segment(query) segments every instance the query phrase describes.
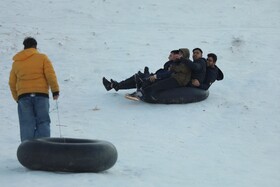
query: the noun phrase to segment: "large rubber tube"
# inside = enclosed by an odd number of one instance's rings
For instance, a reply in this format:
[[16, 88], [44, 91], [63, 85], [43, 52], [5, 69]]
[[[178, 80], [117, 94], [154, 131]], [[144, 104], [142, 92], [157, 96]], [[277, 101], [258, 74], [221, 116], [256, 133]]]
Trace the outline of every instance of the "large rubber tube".
[[157, 99], [156, 101], [148, 100], [143, 99], [143, 101], [150, 103], [154, 103], [171, 104], [181, 104], [197, 102], [204, 100], [209, 96], [209, 91], [196, 88], [188, 87], [182, 87], [178, 88], [167, 90], [161, 92], [157, 95]]
[[83, 139], [63, 138], [39, 138], [41, 139], [28, 140], [21, 143], [18, 148], [17, 152], [17, 156], [20, 163], [27, 168], [34, 170], [56, 171], [69, 172], [100, 172], [106, 170], [110, 168], [116, 163], [117, 159], [117, 151], [115, 147], [112, 143], [106, 141], [96, 140]]

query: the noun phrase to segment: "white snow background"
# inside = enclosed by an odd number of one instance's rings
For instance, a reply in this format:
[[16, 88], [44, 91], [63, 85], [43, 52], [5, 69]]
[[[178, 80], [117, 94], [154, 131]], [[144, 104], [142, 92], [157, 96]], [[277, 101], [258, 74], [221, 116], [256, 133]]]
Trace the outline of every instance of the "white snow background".
[[[121, 186], [150, 187], [280, 187], [280, 92], [279, 63], [280, 41], [280, 0], [211, 0], [192, 1], [188, 0], [144, 0], [140, 1], [118, 0], [83, 0], [79, 1], [69, 0], [2, 0], [0, 4], [0, 118], [1, 122], [0, 127], [0, 185], [4, 187], [51, 187], [72, 186], [91, 187], [95, 186], [104, 187]], [[58, 123], [62, 125], [61, 132], [64, 137], [106, 140], [112, 142], [118, 150], [118, 159], [114, 167], [102, 173], [70, 173], [35, 171], [24, 168], [18, 161], [16, 155], [17, 148], [20, 143], [17, 109], [17, 104], [12, 98], [8, 85], [9, 73], [11, 68], [13, 55], [23, 49], [22, 40], [30, 35], [37, 39], [40, 52], [47, 54], [53, 63], [61, 89], [61, 94], [58, 102], [60, 119], [58, 120], [55, 102], [51, 100], [51, 129], [53, 137], [60, 137]], [[224, 80], [213, 84], [210, 89], [210, 95], [206, 100], [197, 103], [176, 105], [152, 104], [127, 100], [124, 95], [135, 90], [115, 91], [106, 92], [102, 84], [102, 76], [120, 81], [128, 77], [147, 66], [154, 72], [166, 62], [170, 51], [184, 47], [191, 49], [198, 47], [203, 49], [205, 58], [208, 52], [215, 52], [218, 56], [217, 64], [225, 74]]]

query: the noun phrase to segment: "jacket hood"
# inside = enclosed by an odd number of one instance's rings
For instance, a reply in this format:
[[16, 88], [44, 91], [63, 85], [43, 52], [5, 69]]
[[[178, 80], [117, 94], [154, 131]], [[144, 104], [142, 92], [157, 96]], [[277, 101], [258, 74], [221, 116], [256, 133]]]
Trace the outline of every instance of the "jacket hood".
[[180, 48], [179, 51], [181, 51], [183, 54], [183, 58], [185, 58], [189, 59], [190, 55], [190, 52], [188, 48]]
[[218, 81], [223, 80], [224, 76], [222, 71], [216, 66], [216, 67], [218, 70], [218, 74], [217, 79]]
[[33, 54], [38, 53], [37, 49], [33, 48], [29, 48], [24, 50], [23, 50], [16, 54], [13, 58], [14, 61], [19, 61], [24, 60], [28, 58], [33, 55]]

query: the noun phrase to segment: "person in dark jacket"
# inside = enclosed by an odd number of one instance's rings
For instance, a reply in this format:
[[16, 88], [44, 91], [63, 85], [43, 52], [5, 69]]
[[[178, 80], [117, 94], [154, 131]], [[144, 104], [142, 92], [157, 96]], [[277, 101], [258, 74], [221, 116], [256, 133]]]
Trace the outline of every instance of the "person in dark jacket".
[[204, 90], [208, 90], [211, 85], [217, 80], [219, 80], [217, 81], [223, 80], [224, 76], [222, 71], [220, 70], [216, 64], [217, 60], [217, 58], [216, 54], [212, 53], [209, 53], [207, 56], [207, 62], [206, 75], [204, 80], [201, 84], [197, 79], [193, 79], [192, 82], [192, 83], [194, 86]]
[[180, 52], [180, 59], [174, 61], [171, 65], [169, 69], [170, 75], [170, 77], [162, 79], [146, 87], [143, 87], [140, 89], [135, 93], [126, 95], [127, 99], [138, 100], [143, 99], [147, 101], [151, 101], [152, 102], [157, 101], [157, 94], [162, 91], [186, 86], [189, 82], [191, 79], [191, 70], [187, 65], [186, 61], [189, 63], [193, 63], [188, 59], [184, 58], [182, 52]]
[[[206, 68], [207, 64], [206, 59], [202, 57], [203, 53], [203, 51], [199, 48], [194, 48], [192, 52], [193, 52], [192, 58], [193, 56], [193, 62], [189, 61], [186, 61], [187, 65], [191, 70], [192, 71], [191, 80], [195, 79], [201, 83], [204, 81], [206, 73]], [[188, 86], [193, 87], [195, 87], [196, 86], [192, 84], [192, 80], [188, 85]]]
[[180, 48], [179, 50], [175, 50], [178, 55], [178, 57], [176, 54], [176, 58], [173, 58], [173, 60], [170, 60], [164, 64], [164, 68], [162, 69], [157, 70], [155, 74], [151, 74], [151, 76], [149, 78], [149, 82], [152, 83], [158, 80], [163, 80], [161, 79], [169, 78], [171, 76], [172, 72], [170, 70], [171, 65], [178, 59], [181, 58], [185, 59], [187, 61], [189, 60], [190, 54], [189, 49], [185, 48]]
[[[175, 50], [171, 51], [168, 58], [169, 60], [164, 64], [163, 68], [162, 68], [151, 74], [149, 72], [148, 67], [144, 67], [144, 73], [140, 72], [139, 70], [139, 72], [124, 80], [120, 82], [118, 82], [112, 79], [110, 81], [103, 77], [103, 84], [106, 90], [108, 91], [112, 89], [116, 89], [114, 90], [117, 91], [121, 89], [125, 89], [140, 88], [144, 85], [145, 86], [147, 86], [158, 80], [160, 80], [168, 77], [172, 75], [168, 72], [168, 71], [171, 65], [175, 60], [179, 58], [179, 50]], [[189, 50], [185, 48], [182, 48], [183, 53], [183, 57], [185, 58], [189, 58]]]

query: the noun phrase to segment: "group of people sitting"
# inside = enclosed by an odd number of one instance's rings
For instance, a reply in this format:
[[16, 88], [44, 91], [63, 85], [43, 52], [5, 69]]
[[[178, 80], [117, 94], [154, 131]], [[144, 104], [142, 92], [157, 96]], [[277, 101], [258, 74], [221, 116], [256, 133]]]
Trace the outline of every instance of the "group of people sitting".
[[185, 48], [180, 49], [171, 51], [167, 61], [162, 68], [158, 70], [154, 73], [150, 73], [148, 67], [145, 67], [143, 72], [140, 71], [128, 78], [120, 82], [110, 79], [110, 81], [103, 76], [103, 84], [106, 90], [108, 91], [112, 89], [116, 91], [124, 89], [129, 89], [136, 88], [137, 90], [131, 94], [127, 94], [126, 97], [133, 100], [137, 100], [156, 101], [158, 93], [162, 91], [167, 90], [174, 89], [180, 87], [194, 87], [199, 89], [208, 90], [211, 85], [217, 80], [223, 80], [223, 75], [222, 71], [218, 68], [216, 64], [217, 60], [217, 55], [213, 53], [207, 54], [207, 59], [203, 58], [203, 52], [200, 48], [196, 48], [192, 50], [193, 54], [192, 57], [194, 61], [189, 60], [190, 54], [189, 49]]

